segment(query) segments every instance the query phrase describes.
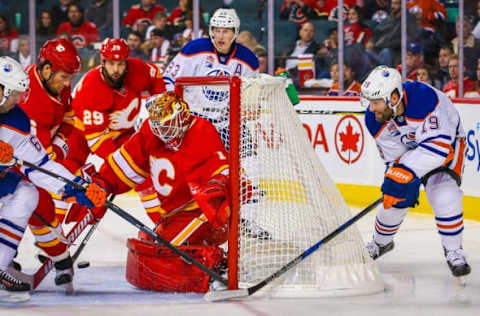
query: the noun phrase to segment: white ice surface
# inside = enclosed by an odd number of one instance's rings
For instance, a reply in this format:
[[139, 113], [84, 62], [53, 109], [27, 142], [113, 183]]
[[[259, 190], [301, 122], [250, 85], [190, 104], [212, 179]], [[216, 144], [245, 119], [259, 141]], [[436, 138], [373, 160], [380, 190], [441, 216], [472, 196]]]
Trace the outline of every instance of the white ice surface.
[[[0, 305], [0, 315], [59, 315], [63, 316], [78, 315], [154, 315], [158, 316], [177, 315], [185, 316], [220, 315], [286, 315], [290, 316], [303, 315], [416, 315], [441, 316], [456, 315], [463, 316], [480, 314], [480, 222], [465, 221], [464, 247], [472, 270], [465, 287], [460, 286], [455, 278], [451, 276], [444, 259], [439, 237], [432, 216], [412, 213], [408, 215], [396, 237], [396, 249], [379, 259], [378, 263], [387, 286], [385, 292], [374, 295], [344, 298], [302, 299], [265, 299], [252, 297], [241, 301], [210, 303], [204, 301], [201, 294], [167, 294], [144, 291], [135, 288], [125, 281], [126, 237], [136, 236], [136, 228], [113, 213], [108, 212], [79, 259], [91, 261], [91, 268], [75, 270], [75, 296], [66, 296], [53, 284], [53, 272], [49, 275], [35, 292], [29, 302], [17, 305]], [[27, 271], [39, 265], [33, 257], [36, 251], [29, 232], [21, 246], [18, 260]], [[126, 195], [117, 198], [115, 202], [145, 223], [151, 225], [134, 195]], [[365, 241], [371, 238], [374, 219], [373, 212], [358, 223]]]

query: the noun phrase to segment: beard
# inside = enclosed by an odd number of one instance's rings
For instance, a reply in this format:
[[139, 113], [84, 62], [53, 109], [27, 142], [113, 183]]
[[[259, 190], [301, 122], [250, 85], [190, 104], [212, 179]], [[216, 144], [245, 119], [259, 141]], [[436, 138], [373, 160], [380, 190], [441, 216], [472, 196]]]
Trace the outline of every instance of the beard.
[[120, 76], [118, 79], [115, 79], [109, 75], [107, 71], [102, 67], [102, 73], [106, 79], [108, 85], [114, 89], [118, 89], [122, 87], [125, 76], [127, 72], [127, 70], [124, 71]]

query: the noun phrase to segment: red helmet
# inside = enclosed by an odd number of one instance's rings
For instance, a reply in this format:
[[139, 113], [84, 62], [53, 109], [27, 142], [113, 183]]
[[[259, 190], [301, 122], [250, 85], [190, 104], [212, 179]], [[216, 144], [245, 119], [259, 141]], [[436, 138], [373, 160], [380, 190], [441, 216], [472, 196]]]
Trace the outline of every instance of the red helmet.
[[102, 60], [126, 60], [130, 53], [130, 49], [127, 43], [124, 39], [118, 38], [106, 38], [102, 43], [100, 50], [100, 55]]
[[66, 39], [53, 39], [48, 41], [43, 44], [40, 50], [38, 62], [40, 66], [50, 62], [52, 69], [53, 73], [58, 70], [62, 70], [69, 74], [74, 74], [80, 70], [80, 65], [81, 61], [76, 48], [70, 40]]

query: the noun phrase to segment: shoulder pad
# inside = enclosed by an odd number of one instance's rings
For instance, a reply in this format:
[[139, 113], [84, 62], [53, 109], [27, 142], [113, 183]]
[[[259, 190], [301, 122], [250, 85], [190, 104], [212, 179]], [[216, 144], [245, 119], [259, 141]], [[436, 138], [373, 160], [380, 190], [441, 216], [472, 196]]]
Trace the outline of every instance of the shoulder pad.
[[203, 52], [215, 52], [213, 45], [210, 39], [208, 38], [198, 38], [200, 39], [196, 39], [189, 42], [182, 48], [181, 53], [185, 55], [191, 55]]
[[16, 106], [12, 108], [9, 112], [2, 115], [1, 116], [1, 124], [10, 126], [25, 133], [30, 133], [30, 120], [23, 110], [17, 105]]
[[424, 119], [425, 117], [435, 109], [439, 101], [438, 97], [434, 89], [428, 85], [417, 81], [404, 82], [403, 86], [405, 93], [405, 116], [407, 119], [420, 120]]
[[256, 56], [251, 50], [246, 47], [242, 45], [237, 43], [237, 45], [236, 43], [237, 49], [234, 56], [233, 57], [241, 60], [248, 64], [252, 69], [256, 70], [259, 66], [258, 58]]

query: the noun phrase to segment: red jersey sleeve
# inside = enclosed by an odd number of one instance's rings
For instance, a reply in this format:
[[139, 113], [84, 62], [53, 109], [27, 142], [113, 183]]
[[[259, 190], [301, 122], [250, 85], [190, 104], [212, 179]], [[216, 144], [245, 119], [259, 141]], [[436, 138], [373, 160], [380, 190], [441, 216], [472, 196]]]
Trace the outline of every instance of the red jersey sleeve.
[[108, 190], [113, 193], [118, 194], [123, 193], [143, 183], [149, 175], [150, 168], [149, 165], [149, 152], [151, 136], [148, 132], [149, 127], [148, 123], [142, 125], [141, 129], [136, 133], [117, 150], [108, 156], [104, 164], [100, 170], [100, 177], [104, 180]]
[[131, 86], [134, 90], [139, 92], [148, 91], [152, 95], [162, 93], [166, 90], [163, 78], [158, 68], [155, 64], [151, 63], [147, 63], [137, 58], [128, 58], [128, 71], [129, 75], [126, 79], [125, 85]]

